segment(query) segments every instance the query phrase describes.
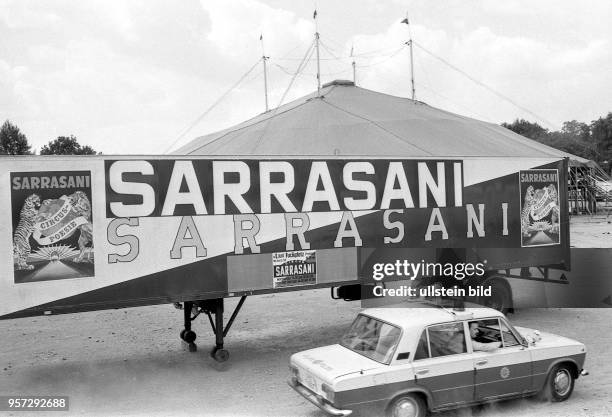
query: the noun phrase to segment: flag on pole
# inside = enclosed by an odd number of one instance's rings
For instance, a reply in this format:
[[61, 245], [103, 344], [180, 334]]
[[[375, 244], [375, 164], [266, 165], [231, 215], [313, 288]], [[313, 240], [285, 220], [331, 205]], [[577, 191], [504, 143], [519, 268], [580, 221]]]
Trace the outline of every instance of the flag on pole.
[[317, 15], [317, 12], [315, 8], [313, 15], [313, 19], [316, 19]]
[[260, 41], [263, 40], [263, 34], [260, 34]]
[[400, 22], [402, 23], [409, 24], [409, 21], [407, 16], [405, 19]]

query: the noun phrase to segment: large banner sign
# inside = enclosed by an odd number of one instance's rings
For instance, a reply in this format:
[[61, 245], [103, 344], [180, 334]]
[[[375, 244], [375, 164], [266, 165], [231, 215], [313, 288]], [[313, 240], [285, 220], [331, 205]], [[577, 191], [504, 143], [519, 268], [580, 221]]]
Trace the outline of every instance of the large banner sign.
[[[491, 267], [520, 267], [534, 262], [563, 263], [569, 258], [565, 181], [568, 162], [559, 159], [443, 158], [310, 158], [110, 157], [50, 157], [6, 158], [0, 168], [0, 206], [12, 215], [12, 222], [0, 223], [0, 233], [6, 244], [0, 249], [3, 271], [0, 281], [0, 317], [36, 314], [46, 311], [72, 311], [231, 296], [238, 293], [269, 292], [359, 281], [361, 250], [368, 248], [477, 248]], [[513, 249], [505, 258], [499, 248]]]

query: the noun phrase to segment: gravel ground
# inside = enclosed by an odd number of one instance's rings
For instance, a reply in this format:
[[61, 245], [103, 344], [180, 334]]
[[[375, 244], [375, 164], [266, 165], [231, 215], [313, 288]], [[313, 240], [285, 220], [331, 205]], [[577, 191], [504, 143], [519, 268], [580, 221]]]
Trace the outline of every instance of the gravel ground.
[[[221, 366], [207, 356], [214, 337], [205, 319], [198, 319], [195, 326], [200, 348], [196, 353], [187, 352], [178, 338], [182, 314], [167, 305], [49, 317], [28, 318], [0, 322], [2, 362], [0, 372], [0, 386], [5, 394], [70, 395], [70, 415], [115, 415], [294, 416], [324, 416], [320, 411], [293, 392], [286, 383], [288, 358], [294, 352], [335, 342], [360, 308], [360, 303], [331, 300], [327, 289], [250, 297], [226, 340], [232, 358]], [[441, 417], [460, 416], [612, 416], [612, 364], [610, 360], [612, 309], [533, 309], [520, 311], [509, 318], [516, 324], [560, 334], [583, 341], [588, 349], [586, 367], [592, 375], [578, 379], [573, 396], [567, 402], [551, 404], [534, 400], [518, 400], [440, 414]], [[236, 300], [229, 300], [227, 308], [234, 304]]]
[[[160, 416], [179, 415], [228, 416], [321, 416], [325, 415], [300, 397], [287, 385], [289, 356], [295, 352], [336, 342], [360, 308], [360, 303], [330, 300], [329, 289], [249, 297], [225, 342], [232, 356], [226, 364], [218, 364], [207, 356], [214, 339], [205, 317], [197, 320], [194, 329], [198, 334], [199, 352], [189, 353], [178, 339], [183, 313], [168, 305], [0, 321], [0, 394], [31, 395], [70, 395], [70, 415], [115, 416]], [[586, 367], [592, 374], [578, 380], [573, 395], [567, 402], [551, 404], [530, 399], [513, 401], [437, 414], [441, 417], [460, 416], [612, 416], [612, 365], [610, 350], [612, 343], [612, 309], [523, 309], [509, 317], [513, 323], [567, 336], [584, 342], [588, 349]], [[610, 247], [612, 226], [606, 218], [572, 221], [572, 246]], [[226, 304], [227, 318], [238, 299], [229, 299]], [[17, 412], [11, 415], [23, 416], [29, 413]], [[37, 412], [33, 416], [41, 416], [47, 413]], [[55, 412], [47, 415], [57, 416], [63, 413]]]

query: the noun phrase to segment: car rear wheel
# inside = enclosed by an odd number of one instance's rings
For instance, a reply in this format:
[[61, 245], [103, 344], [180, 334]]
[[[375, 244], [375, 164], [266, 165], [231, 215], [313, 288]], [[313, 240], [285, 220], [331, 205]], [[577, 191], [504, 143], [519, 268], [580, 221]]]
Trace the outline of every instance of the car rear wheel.
[[420, 396], [413, 394], [406, 394], [395, 399], [390, 406], [387, 413], [387, 417], [424, 417], [426, 414], [426, 404]]
[[555, 402], [565, 401], [570, 397], [573, 391], [575, 381], [570, 366], [566, 364], [561, 364], [554, 367], [549, 374], [545, 388], [545, 397], [549, 400]]

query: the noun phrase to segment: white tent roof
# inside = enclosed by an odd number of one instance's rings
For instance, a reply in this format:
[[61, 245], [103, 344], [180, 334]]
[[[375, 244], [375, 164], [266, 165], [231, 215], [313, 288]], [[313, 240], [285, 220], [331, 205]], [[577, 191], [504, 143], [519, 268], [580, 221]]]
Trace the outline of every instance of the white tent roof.
[[498, 125], [462, 116], [432, 107], [424, 103], [360, 88], [347, 81], [335, 81], [325, 85], [319, 98], [313, 93], [222, 131], [197, 138], [177, 150], [174, 154], [222, 155], [228, 156], [251, 155], [370, 156], [426, 157], [430, 156], [539, 157], [568, 157], [582, 163], [586, 160], [528, 139]]

